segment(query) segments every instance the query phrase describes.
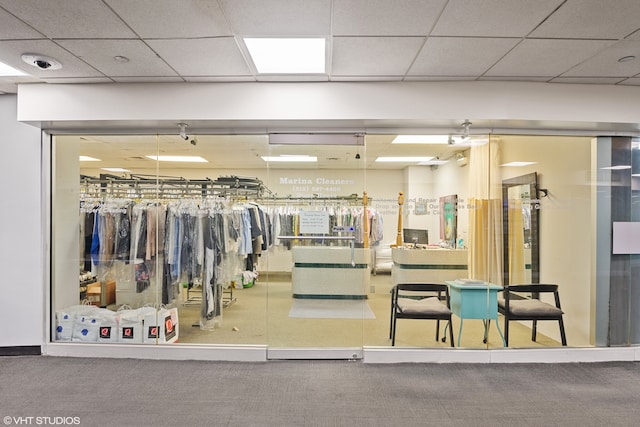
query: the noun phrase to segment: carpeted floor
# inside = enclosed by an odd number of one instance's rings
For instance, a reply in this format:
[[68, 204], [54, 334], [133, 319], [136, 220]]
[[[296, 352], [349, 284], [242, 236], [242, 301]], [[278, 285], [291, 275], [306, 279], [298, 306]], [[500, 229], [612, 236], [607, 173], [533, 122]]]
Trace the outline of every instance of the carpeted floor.
[[0, 357], [0, 415], [5, 425], [158, 426], [259, 426], [263, 427], [334, 426], [550, 426], [636, 426], [640, 415], [640, 363], [467, 365], [463, 364], [419, 364], [375, 365], [346, 361], [274, 361], [259, 363], [69, 358], [38, 356]]

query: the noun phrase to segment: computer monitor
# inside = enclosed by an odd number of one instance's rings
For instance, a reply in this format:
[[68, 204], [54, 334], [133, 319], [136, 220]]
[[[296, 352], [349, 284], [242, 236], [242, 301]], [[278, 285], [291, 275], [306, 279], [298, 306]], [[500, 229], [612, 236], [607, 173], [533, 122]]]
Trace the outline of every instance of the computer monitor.
[[415, 229], [403, 228], [403, 240], [405, 244], [422, 245], [428, 245], [428, 230], [424, 229]]

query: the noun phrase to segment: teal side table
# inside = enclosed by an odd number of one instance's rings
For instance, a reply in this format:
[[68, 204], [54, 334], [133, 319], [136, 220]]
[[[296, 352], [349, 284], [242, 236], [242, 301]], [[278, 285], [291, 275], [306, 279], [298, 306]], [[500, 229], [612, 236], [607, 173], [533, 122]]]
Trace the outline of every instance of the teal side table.
[[483, 320], [484, 326], [484, 337], [483, 342], [487, 343], [488, 335], [488, 328], [491, 320], [495, 320], [496, 326], [504, 346], [507, 346], [498, 322], [498, 316], [497, 293], [503, 290], [501, 286], [490, 283], [471, 283], [458, 280], [444, 282], [449, 286], [450, 292], [450, 304], [452, 312], [460, 318], [460, 327], [458, 335], [458, 347], [460, 346], [463, 324], [464, 319], [479, 319]]

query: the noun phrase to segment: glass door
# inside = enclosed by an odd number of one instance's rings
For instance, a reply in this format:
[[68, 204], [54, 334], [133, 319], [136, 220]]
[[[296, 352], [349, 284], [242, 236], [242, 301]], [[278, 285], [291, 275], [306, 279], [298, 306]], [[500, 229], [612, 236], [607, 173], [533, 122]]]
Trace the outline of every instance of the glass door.
[[258, 266], [266, 271], [267, 302], [268, 358], [361, 358], [363, 342], [363, 321], [374, 316], [368, 303], [371, 275], [372, 216], [368, 203], [364, 145], [364, 137], [357, 135], [340, 135], [336, 134], [310, 135], [277, 134], [269, 136], [269, 153], [264, 157], [268, 171], [267, 186], [272, 193], [260, 202], [271, 220], [275, 239], [275, 246], [264, 260], [259, 261]]

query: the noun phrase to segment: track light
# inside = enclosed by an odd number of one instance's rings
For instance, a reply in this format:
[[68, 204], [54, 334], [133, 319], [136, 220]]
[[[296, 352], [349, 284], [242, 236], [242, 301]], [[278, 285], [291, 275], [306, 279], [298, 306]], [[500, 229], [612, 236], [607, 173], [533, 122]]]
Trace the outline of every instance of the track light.
[[467, 119], [464, 119], [466, 120], [462, 123], [463, 133], [463, 139], [465, 139], [469, 138], [470, 134], [470, 127], [472, 123]]
[[189, 137], [186, 132], [186, 129], [188, 125], [184, 123], [179, 123], [178, 125], [180, 129], [180, 131], [179, 136], [185, 141], [189, 139]]

